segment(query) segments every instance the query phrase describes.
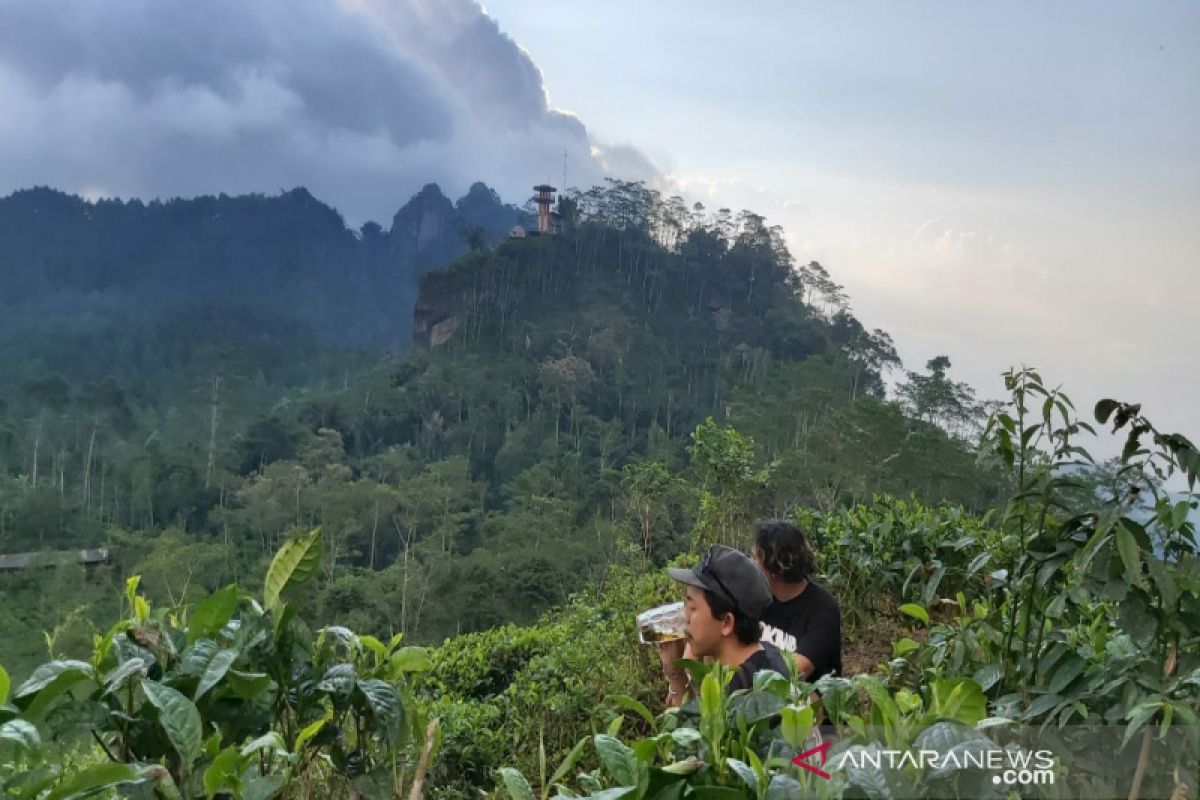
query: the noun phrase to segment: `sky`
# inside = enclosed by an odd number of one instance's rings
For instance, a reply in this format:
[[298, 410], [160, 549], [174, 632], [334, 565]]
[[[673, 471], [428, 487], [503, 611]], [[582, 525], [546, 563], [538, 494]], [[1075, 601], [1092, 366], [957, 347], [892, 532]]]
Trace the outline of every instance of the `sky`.
[[1159, 427], [1200, 438], [1200, 47], [1200, 4], [1190, 2], [845, 3], [489, 0], [485, 8], [469, 0], [211, 0], [198, 4], [172, 0], [0, 0], [0, 194], [38, 184], [92, 196], [164, 197], [308, 188], [358, 225], [370, 218], [384, 222], [426, 182], [437, 182], [453, 197], [481, 179], [518, 204], [536, 181], [560, 182], [565, 151], [569, 185], [588, 186], [608, 174], [639, 179], [712, 207], [748, 208], [783, 226], [797, 261], [818, 260], [843, 284], [862, 323], [890, 331], [909, 370], [938, 354], [952, 358], [951, 376], [971, 383], [984, 398], [1003, 395], [1000, 373], [1010, 365], [1033, 364], [1085, 409], [1104, 396], [1140, 401]]
[[990, 398], [1004, 395], [1000, 374], [1011, 365], [1030, 364], [1087, 410], [1102, 396], [1141, 401], [1154, 422], [1200, 439], [1200, 53], [1200, 4], [1192, 2], [918, 3], [658, 2], [553, 3], [534, 0], [490, 0], [485, 7], [542, 69], [551, 106], [577, 113], [597, 139], [639, 147], [676, 183], [708, 203], [751, 208], [783, 226], [796, 259], [820, 261], [847, 289], [855, 312], [866, 325], [890, 331], [909, 370], [940, 353], [952, 358], [951, 374]]

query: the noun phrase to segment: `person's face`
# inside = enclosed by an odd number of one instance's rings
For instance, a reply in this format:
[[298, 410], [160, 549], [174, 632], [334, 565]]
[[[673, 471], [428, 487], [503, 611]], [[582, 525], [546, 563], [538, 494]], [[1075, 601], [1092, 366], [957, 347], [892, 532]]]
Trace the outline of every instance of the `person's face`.
[[728, 613], [721, 619], [715, 619], [702, 589], [694, 586], [688, 586], [684, 609], [687, 634], [693, 653], [699, 657], [716, 655], [723, 637], [732, 635], [734, 614]]

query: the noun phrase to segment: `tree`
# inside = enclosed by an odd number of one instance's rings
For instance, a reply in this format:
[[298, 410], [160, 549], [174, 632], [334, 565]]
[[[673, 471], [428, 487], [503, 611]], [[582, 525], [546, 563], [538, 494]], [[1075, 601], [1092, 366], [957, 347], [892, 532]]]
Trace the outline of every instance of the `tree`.
[[827, 270], [815, 260], [798, 268], [796, 277], [801, 303], [815, 307], [820, 301], [822, 313], [829, 320], [836, 312], [845, 310], [847, 299], [842, 286], [833, 281]]
[[701, 479], [703, 488], [700, 497], [700, 510], [696, 534], [697, 544], [721, 543], [739, 547], [746, 525], [765, 510], [767, 486], [771, 472], [771, 466], [755, 471], [755, 449], [753, 441], [730, 426], [718, 426], [710, 416], [692, 434], [692, 463]]
[[653, 562], [655, 548], [669, 542], [675, 510], [685, 490], [685, 484], [670, 472], [662, 462], [638, 460], [628, 463], [622, 469], [622, 487], [625, 493], [627, 508], [639, 533], [642, 552], [647, 560]]
[[927, 374], [907, 373], [907, 381], [897, 387], [898, 394], [911, 413], [920, 420], [937, 425], [953, 435], [963, 436], [978, 426], [983, 407], [976, 403], [974, 391], [967, 383], [951, 381], [946, 374], [951, 365], [950, 358], [940, 354], [926, 363]]
[[883, 379], [888, 369], [898, 369], [902, 367], [902, 362], [896, 351], [892, 338], [883, 330], [877, 328], [870, 332], [862, 331], [846, 345], [845, 351], [854, 369], [851, 402], [855, 402], [861, 386], [866, 386], [869, 393], [878, 398], [882, 399], [884, 392]]

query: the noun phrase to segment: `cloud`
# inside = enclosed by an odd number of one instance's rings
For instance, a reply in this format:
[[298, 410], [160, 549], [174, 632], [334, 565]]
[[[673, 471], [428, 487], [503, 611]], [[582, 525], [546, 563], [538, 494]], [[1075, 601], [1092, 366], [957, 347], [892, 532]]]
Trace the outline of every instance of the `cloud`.
[[521, 202], [531, 183], [560, 173], [566, 152], [573, 185], [591, 185], [606, 174], [655, 180], [657, 167], [631, 147], [607, 148], [591, 140], [584, 124], [570, 113], [551, 108], [537, 64], [471, 0], [341, 0], [209, 0], [203, 3], [151, 0], [65, 0], [50, 5], [39, 0], [0, 0], [0, 176], [0, 193], [39, 184], [97, 195], [152, 197], [276, 190], [302, 184], [343, 211], [352, 222], [387, 218], [420, 185], [434, 180], [453, 194], [482, 179], [508, 199]]

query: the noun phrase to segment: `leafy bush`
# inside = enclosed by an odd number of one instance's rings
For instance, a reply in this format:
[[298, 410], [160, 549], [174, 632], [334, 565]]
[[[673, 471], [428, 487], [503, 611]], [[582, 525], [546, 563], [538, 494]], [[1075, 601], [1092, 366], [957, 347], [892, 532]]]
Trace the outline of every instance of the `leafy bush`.
[[[6, 791], [22, 798], [77, 798], [108, 787], [154, 786], [161, 796], [261, 798], [300, 793], [319, 783], [323, 797], [350, 791], [361, 797], [391, 797], [407, 783], [420, 787], [436, 744], [436, 724], [427, 725], [409, 695], [408, 676], [427, 667], [428, 655], [422, 648], [401, 647], [398, 635], [388, 643], [338, 627], [326, 627], [313, 635], [288, 601], [317, 571], [322, 548], [320, 530], [286, 541], [269, 566], [261, 603], [230, 584], [187, 608], [155, 608], [139, 593], [139, 578], [128, 579], [125, 595], [127, 616], [95, 641], [90, 660], [57, 659], [42, 665], [12, 693], [12, 702], [0, 706], [0, 777], [7, 777]], [[61, 756], [78, 751], [88, 736], [95, 746], [80, 764]], [[0, 670], [0, 703], [8, 699], [8, 676]]]
[[429, 716], [440, 718], [443, 734], [441, 754], [431, 777], [432, 791], [443, 796], [475, 797], [479, 788], [490, 788], [499, 767], [511, 763], [533, 774], [538, 768], [540, 752], [551, 762], [567, 756], [583, 731], [604, 729], [614, 714], [603, 701], [608, 696], [630, 694], [649, 704], [660, 701], [661, 675], [657, 655], [638, 643], [635, 618], [638, 611], [675, 598], [678, 592], [663, 572], [645, 573], [630, 567], [613, 566], [601, 584], [582, 590], [565, 606], [528, 628], [509, 626], [453, 638], [431, 652], [432, 667], [418, 682], [418, 703]]

